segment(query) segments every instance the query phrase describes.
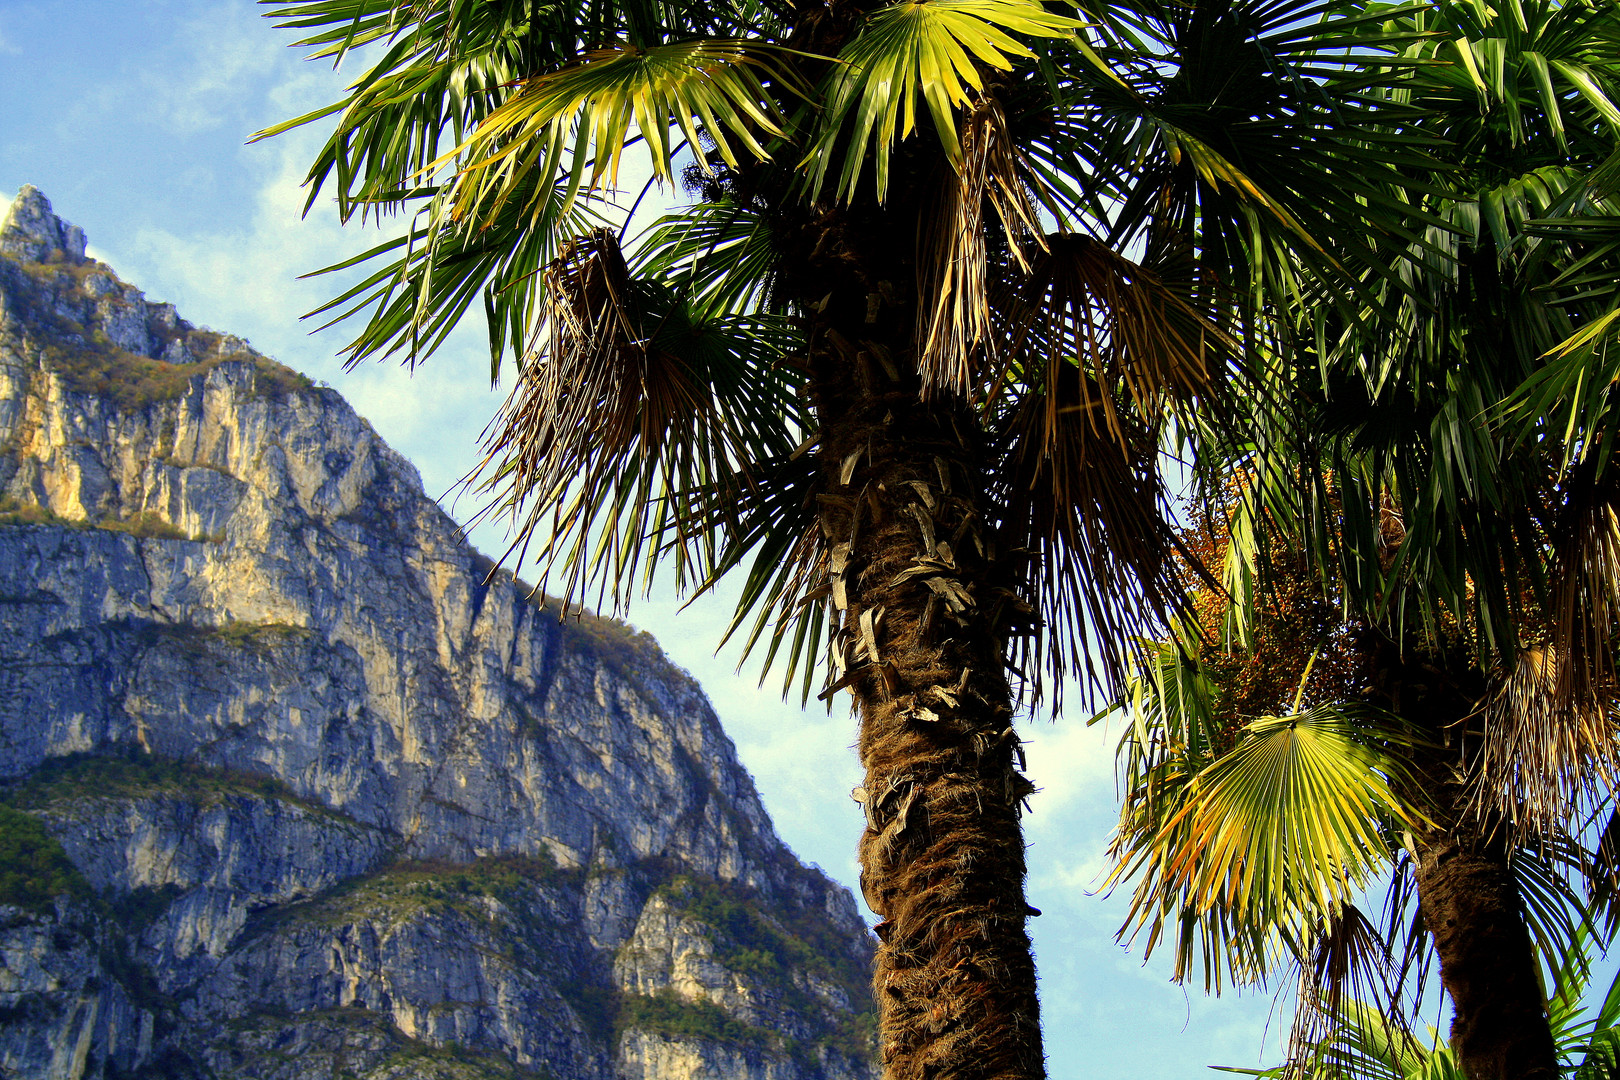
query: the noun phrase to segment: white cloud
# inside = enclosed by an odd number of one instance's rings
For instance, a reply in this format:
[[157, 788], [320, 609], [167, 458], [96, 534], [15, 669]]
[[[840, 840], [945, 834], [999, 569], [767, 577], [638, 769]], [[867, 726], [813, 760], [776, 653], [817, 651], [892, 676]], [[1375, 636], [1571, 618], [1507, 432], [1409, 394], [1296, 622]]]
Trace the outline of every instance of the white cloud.
[[216, 4], [207, 13], [182, 23], [170, 46], [166, 64], [141, 67], [146, 117], [174, 135], [191, 135], [221, 126], [261, 97], [260, 81], [274, 70], [280, 58], [265, 47], [265, 29], [257, 14], [236, 4]]
[[1051, 720], [1037, 719], [1023, 727], [1021, 734], [1026, 746], [1030, 778], [1042, 790], [1031, 800], [1043, 814], [1054, 815], [1064, 813], [1077, 804], [1113, 800], [1114, 752], [1117, 735], [1107, 724], [1087, 725], [1081, 714]]

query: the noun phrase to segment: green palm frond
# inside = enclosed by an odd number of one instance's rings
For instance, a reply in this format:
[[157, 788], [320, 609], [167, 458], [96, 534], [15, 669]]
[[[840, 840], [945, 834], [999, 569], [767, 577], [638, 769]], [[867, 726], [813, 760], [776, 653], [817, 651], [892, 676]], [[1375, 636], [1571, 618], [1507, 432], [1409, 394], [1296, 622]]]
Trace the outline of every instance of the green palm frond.
[[1117, 863], [1110, 884], [1139, 877], [1127, 926], [1150, 931], [1150, 944], [1167, 931], [1174, 934], [1176, 978], [1187, 977], [1199, 952], [1207, 983], [1218, 989], [1224, 973], [1234, 981], [1257, 982], [1278, 962], [1288, 939], [1307, 941], [1311, 927], [1352, 899], [1391, 858], [1387, 830], [1424, 821], [1422, 811], [1395, 793], [1407, 778], [1403, 761], [1388, 748], [1410, 743], [1411, 735], [1388, 721], [1325, 706], [1290, 715], [1266, 717], [1251, 722], [1236, 745], [1194, 775], [1172, 769], [1156, 781], [1173, 810], [1152, 815], [1163, 823], [1148, 831], [1137, 822], [1125, 821], [1114, 847]]
[[820, 133], [804, 163], [810, 168], [812, 198], [819, 194], [831, 164], [840, 157], [838, 150], [846, 123], [853, 124], [842, 152], [838, 197], [850, 199], [870, 158], [880, 201], [888, 191], [891, 148], [917, 128], [919, 95], [952, 167], [962, 162], [956, 113], [986, 86], [979, 65], [998, 71], [1011, 71], [1015, 60], [1032, 60], [1036, 54], [1015, 36], [1066, 38], [1085, 23], [1050, 11], [1034, 0], [908, 0], [879, 9], [868, 16], [857, 37], [844, 48], [821, 96], [827, 103]]
[[648, 229], [630, 260], [633, 273], [646, 278], [665, 281], [712, 314], [748, 314], [769, 310], [778, 255], [769, 225], [757, 208], [722, 198], [664, 216]]
[[1389, 251], [1424, 242], [1424, 213], [1410, 191], [1425, 188], [1436, 163], [1430, 143], [1401, 130], [1414, 116], [1398, 92], [1413, 63], [1398, 54], [1420, 31], [1388, 29], [1368, 13], [1321, 3], [1248, 0], [1218, 5], [1132, 0], [1100, 12], [1091, 53], [1052, 59], [1071, 81], [1054, 130], [1032, 133], [1028, 152], [1044, 175], [1089, 176], [1090, 198], [1062, 198], [1063, 185], [1048, 183], [1061, 205], [1052, 208], [1102, 222], [1116, 245], [1178, 243], [1195, 255], [1208, 280], [1221, 280], [1239, 315], [1254, 315], [1249, 304], [1292, 305], [1307, 291], [1346, 305], [1365, 294], [1364, 274], [1395, 278], [1387, 257]]
[[308, 171], [306, 213], [329, 183], [334, 186], [341, 218], [390, 208], [387, 200], [427, 184], [422, 173], [450, 146], [455, 146], [506, 99], [515, 80], [567, 61], [582, 27], [570, 24], [567, 10], [518, 2], [474, 3], [464, 0], [430, 4], [383, 0], [318, 0], [308, 3], [272, 5], [266, 15], [285, 28], [315, 32], [294, 44], [311, 50], [311, 58], [340, 60], [354, 48], [368, 44], [382, 53], [339, 101], [255, 134], [257, 141], [337, 113], [338, 123]]
[[[1122, 715], [1127, 725], [1119, 747], [1119, 771], [1128, 786], [1139, 787], [1146, 797], [1139, 805], [1150, 815], [1144, 825], [1155, 832], [1169, 816], [1153, 784], [1160, 773], [1182, 778], [1196, 773], [1218, 755], [1218, 747], [1225, 742], [1222, 726], [1215, 715], [1218, 690], [1206, 668], [1195, 658], [1200, 642], [1169, 639], [1142, 643], [1144, 660], [1140, 676], [1129, 681], [1126, 694], [1092, 719], [1092, 723], [1114, 714]], [[1192, 638], [1195, 632], [1184, 630]]]
[[[1401, 979], [1383, 934], [1354, 904], [1344, 903], [1324, 917], [1312, 931], [1298, 963], [1300, 974], [1294, 1021], [1290, 1032], [1288, 1059], [1303, 1067], [1324, 1042], [1333, 1042], [1343, 1063], [1359, 1075], [1382, 1076], [1385, 1065], [1415, 1064], [1421, 1050], [1409, 1027], [1402, 1003]], [[1352, 1039], [1335, 1038], [1347, 1013], [1359, 1019]]]
[[1192, 802], [1179, 819], [1166, 823], [1167, 832], [1184, 823], [1193, 849], [1176, 855], [1168, 869], [1196, 909], [1220, 903], [1239, 909], [1267, 910], [1279, 896], [1297, 895], [1304, 906], [1322, 910], [1344, 901], [1390, 858], [1382, 827], [1396, 819], [1410, 826], [1422, 820], [1391, 788], [1390, 777], [1403, 775], [1403, 767], [1368, 738], [1369, 732], [1336, 709], [1323, 708], [1292, 716], [1263, 718], [1251, 723], [1243, 740], [1196, 779]]
[[442, 190], [430, 188], [412, 190], [387, 202], [401, 207], [425, 200], [403, 235], [315, 273], [335, 273], [378, 260], [387, 260], [310, 315], [326, 319], [320, 329], [356, 316], [366, 316], [365, 324], [345, 349], [349, 364], [401, 354], [413, 365], [436, 351], [465, 315], [481, 299], [487, 315], [492, 383], [507, 352], [520, 356], [543, 314], [535, 291], [529, 287], [571, 240], [606, 224], [596, 207], [580, 200], [567, 205], [564, 186], [553, 186], [549, 191], [508, 202], [494, 220], [477, 230], [460, 228], [448, 221], [450, 208]]
[[1559, 1006], [1571, 1010], [1589, 973], [1589, 956], [1583, 952], [1595, 930], [1592, 905], [1582, 891], [1589, 854], [1575, 841], [1564, 835], [1547, 838], [1533, 837], [1531, 842], [1522, 843], [1509, 855], [1509, 866], [1523, 907], [1522, 918], [1533, 945], [1552, 979], [1549, 983], [1549, 1010], [1556, 1022]]
[[[1422, 1041], [1410, 1036], [1375, 1001], [1349, 996], [1335, 1006], [1328, 1033], [1286, 1065], [1268, 1070], [1218, 1067], [1219, 1071], [1282, 1080], [1466, 1080], [1464, 1071], [1444, 1037], [1432, 1027]], [[1548, 955], [1551, 994], [1547, 1003], [1550, 1025], [1564, 1073], [1576, 1080], [1613, 1080], [1620, 1067], [1620, 976], [1601, 989], [1592, 985], [1593, 955], [1602, 946], [1586, 930], [1575, 933]]]
[[700, 147], [700, 132], [711, 140], [715, 152], [731, 167], [739, 163], [732, 140], [758, 161], [770, 157], [763, 140], [783, 135], [781, 111], [761, 80], [792, 86], [795, 80], [767, 46], [751, 41], [709, 39], [647, 46], [621, 45], [591, 50], [567, 68], [523, 82], [454, 149], [429, 167], [456, 166], [454, 205], [457, 218], [482, 221], [523, 184], [532, 169], [548, 179], [564, 172], [571, 177], [567, 198], [572, 199], [590, 169], [587, 187], [595, 188], [605, 176], [609, 187], [616, 187], [620, 162], [633, 128], [649, 149], [654, 177], [671, 183], [674, 179], [672, 128], [681, 132], [689, 146]]
[[1497, 406], [1498, 421], [1510, 429], [1510, 436], [1522, 444], [1547, 436], [1559, 446], [1564, 470], [1579, 462], [1590, 461], [1601, 474], [1614, 454], [1616, 427], [1611, 418], [1620, 400], [1614, 389], [1620, 382], [1620, 306], [1592, 321], [1548, 352], [1544, 364], [1533, 372]]
[[1426, 69], [1420, 94], [1431, 107], [1443, 101], [1464, 124], [1461, 134], [1465, 140], [1488, 138], [1487, 127], [1498, 124], [1512, 145], [1520, 145], [1545, 133], [1551, 136], [1560, 152], [1569, 152], [1571, 137], [1588, 138], [1594, 121], [1620, 134], [1620, 97], [1614, 92], [1615, 59], [1599, 44], [1614, 31], [1617, 17], [1610, 4], [1537, 0], [1513, 4], [1509, 12], [1499, 11], [1481, 0], [1447, 0], [1415, 13], [1415, 23], [1435, 36], [1420, 49], [1421, 54], [1451, 63]]
[[1340, 1005], [1333, 1019], [1332, 1033], [1310, 1049], [1305, 1057], [1268, 1070], [1215, 1065], [1217, 1071], [1276, 1080], [1466, 1080], [1452, 1051], [1438, 1031], [1430, 1027], [1425, 1043], [1392, 1033], [1389, 1019], [1377, 1005], [1349, 998]]
[[[801, 87], [772, 45], [714, 33], [773, 24], [774, 17], [748, 0], [696, 9], [635, 1], [584, 8], [509, 0], [450, 0], [431, 4], [381, 0], [316, 0], [271, 6], [279, 24], [311, 33], [299, 43], [318, 57], [338, 57], [363, 44], [376, 59], [339, 102], [258, 133], [260, 139], [337, 113], [338, 123], [309, 170], [308, 207], [328, 188], [335, 189], [341, 218], [417, 211], [407, 235], [330, 269], [388, 260], [363, 283], [321, 309], [342, 319], [371, 309], [371, 317], [350, 348], [351, 361], [402, 350], [414, 361], [431, 353], [481, 293], [488, 317], [493, 366], [506, 349], [519, 356], [539, 312], [539, 273], [574, 238], [598, 225], [607, 196], [592, 185], [613, 179], [627, 143], [646, 141], [658, 176], [672, 178], [675, 131], [688, 140], [712, 139], [717, 161], [755, 160], [783, 130], [776, 92]], [[604, 40], [630, 43], [587, 48]]]

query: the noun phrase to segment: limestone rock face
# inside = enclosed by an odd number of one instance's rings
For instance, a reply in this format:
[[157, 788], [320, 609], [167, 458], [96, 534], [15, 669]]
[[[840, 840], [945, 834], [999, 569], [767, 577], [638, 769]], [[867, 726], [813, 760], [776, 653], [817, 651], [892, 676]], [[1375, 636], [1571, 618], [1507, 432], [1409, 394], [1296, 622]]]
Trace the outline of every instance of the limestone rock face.
[[867, 967], [871, 944], [849, 894], [785, 850], [702, 691], [641, 633], [594, 616], [566, 620], [468, 547], [405, 462], [341, 399], [227, 336], [194, 327], [84, 256], [84, 237], [25, 186], [0, 231], [0, 821], [48, 833], [29, 858], [64, 860], [55, 898], [0, 892], [0, 1077], [486, 1077], [849, 1080], [874, 1076]]

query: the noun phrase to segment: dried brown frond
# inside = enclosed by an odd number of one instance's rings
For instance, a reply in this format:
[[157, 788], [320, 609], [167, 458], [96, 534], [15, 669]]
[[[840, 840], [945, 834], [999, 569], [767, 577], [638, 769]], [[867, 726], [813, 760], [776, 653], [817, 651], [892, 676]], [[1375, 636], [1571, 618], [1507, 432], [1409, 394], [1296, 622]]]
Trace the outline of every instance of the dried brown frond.
[[1613, 789], [1616, 761], [1613, 698], [1593, 690], [1585, 694], [1570, 691], [1577, 678], [1570, 670], [1569, 652], [1551, 643], [1521, 650], [1514, 669], [1506, 675], [1487, 705], [1480, 748], [1474, 759], [1474, 810], [1543, 836], [1556, 836], [1568, 826], [1578, 805], [1586, 797], [1604, 795]]
[[[1046, 627], [1039, 665], [1057, 686], [1069, 671], [1085, 670], [1093, 684], [1119, 690], [1130, 642], [1152, 634], [1187, 595], [1179, 576], [1187, 569], [1207, 578], [1199, 561], [1174, 534], [1159, 465], [1161, 425], [1169, 412], [1196, 399], [1220, 407], [1215, 370], [1236, 344], [1151, 272], [1088, 236], [1050, 235], [1020, 283], [1000, 296], [995, 313], [1007, 351], [1002, 382], [1015, 397], [1003, 420], [1004, 550], [1025, 553], [1023, 594], [1037, 598]], [[1091, 661], [1100, 654], [1102, 671]]]
[[1554, 639], [1570, 660], [1556, 689], [1563, 702], [1595, 702], [1611, 694], [1616, 681], [1614, 649], [1620, 626], [1620, 516], [1615, 509], [1620, 496], [1613, 477], [1597, 480], [1589, 466], [1581, 466], [1572, 477], [1555, 544]]
[[[589, 523], [604, 506], [617, 505], [634, 516], [646, 508], [615, 501], [621, 482], [646, 488], [664, 461], [659, 455], [675, 428], [688, 428], [708, 407], [708, 397], [680, 359], [648, 344], [653, 328], [640, 326], [631, 301], [632, 282], [614, 234], [600, 229], [573, 242], [544, 272], [545, 315], [531, 338], [517, 383], [484, 436], [483, 486], [503, 494], [498, 509], [512, 514], [518, 534], [507, 554], [526, 550], [530, 540], [551, 518], [540, 556], [548, 562], [563, 561], [570, 577], [564, 595], [570, 599], [602, 563], [586, 556]], [[638, 560], [641, 552], [624, 547], [605, 556], [618, 564], [607, 576], [619, 581], [624, 560]]]
[[1475, 760], [1475, 806], [1543, 836], [1555, 836], [1566, 827], [1583, 798], [1611, 795], [1620, 761], [1614, 713], [1618, 698], [1614, 651], [1620, 626], [1620, 491], [1611, 480], [1599, 480], [1584, 466], [1571, 475], [1554, 538], [1553, 587], [1548, 635], [1541, 643], [1520, 650], [1512, 671], [1505, 673], [1488, 704], [1481, 748]]
[[[995, 312], [1003, 340], [1009, 343], [1007, 362], [1010, 375], [1033, 358], [1046, 365], [1049, 379], [1059, 361], [1077, 363], [1102, 386], [1119, 386], [1142, 415], [1157, 415], [1166, 404], [1184, 404], [1198, 398], [1214, 403], [1220, 359], [1239, 354], [1241, 346], [1150, 269], [1119, 254], [1091, 236], [1058, 234], [1045, 237], [1044, 248], [1030, 259], [1030, 269], [999, 298]], [[1110, 433], [1123, 440], [1125, 427], [1118, 421], [1113, 393], [1087, 398], [1086, 406], [1097, 405]]]
[[1486, 705], [1486, 724], [1474, 765], [1473, 807], [1545, 837], [1560, 836], [1584, 798], [1600, 798], [1613, 792], [1620, 756], [1615, 745], [1617, 690], [1614, 651], [1620, 624], [1620, 517], [1615, 510], [1620, 491], [1583, 466], [1570, 475], [1554, 539], [1552, 602], [1545, 639], [1522, 650]]
[[[1130, 413], [1100, 404], [1107, 391], [1072, 363], [1058, 363], [1050, 386], [1024, 394], [1009, 416], [1005, 434], [1003, 521], [997, 546], [1022, 560], [1021, 595], [1035, 598], [1046, 623], [1044, 643], [1030, 646], [1021, 666], [1033, 678], [1044, 668], [1055, 690], [1069, 672], [1085, 670], [1093, 684], [1114, 688], [1125, 669], [1129, 643], [1151, 635], [1157, 616], [1173, 609], [1184, 592], [1177, 577], [1180, 567], [1191, 562], [1169, 524], [1166, 498], [1158, 468], [1155, 430]], [[1102, 655], [1102, 671], [1093, 664], [1094, 650]]]
[[936, 212], [923, 215], [918, 257], [918, 340], [922, 342], [920, 369], [925, 392], [946, 391], [965, 395], [971, 384], [973, 350], [983, 342], [992, 342], [990, 301], [992, 270], [985, 224], [986, 202], [999, 217], [1009, 267], [1020, 274], [1030, 270], [1024, 249], [1043, 246], [1035, 211], [1024, 178], [1024, 158], [1010, 138], [1000, 101], [987, 92], [963, 118], [961, 137], [963, 156], [960, 170], [943, 179]]

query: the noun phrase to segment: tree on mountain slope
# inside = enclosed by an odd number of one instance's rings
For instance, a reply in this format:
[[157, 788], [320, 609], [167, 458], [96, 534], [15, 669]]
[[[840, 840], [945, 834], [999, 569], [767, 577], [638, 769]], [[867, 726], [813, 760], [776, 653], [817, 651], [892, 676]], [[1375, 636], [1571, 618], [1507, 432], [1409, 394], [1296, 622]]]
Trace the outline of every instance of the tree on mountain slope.
[[[1075, 17], [1032, 0], [610, 2], [577, 5], [501, 0], [317, 0], [272, 10], [323, 57], [366, 45], [374, 62], [342, 102], [276, 129], [336, 116], [336, 130], [310, 171], [310, 200], [335, 190], [343, 217], [414, 210], [407, 235], [353, 260], [378, 268], [327, 310], [366, 319], [349, 356], [425, 358], [481, 297], [496, 375], [509, 354], [518, 368], [480, 477], [519, 530], [515, 550], [532, 552], [571, 597], [623, 600], [661, 564], [699, 590], [734, 570], [745, 577], [735, 629], [808, 693], [850, 690], [861, 718], [862, 890], [882, 921], [875, 983], [887, 1077], [1035, 1077], [1043, 1074], [1018, 814], [1028, 794], [1013, 711], [1075, 670], [1107, 681], [1176, 590], [1157, 453], [1167, 417], [1217, 405], [1249, 309], [1226, 304], [1245, 289], [1273, 290], [1278, 266], [1371, 268], [1377, 242], [1415, 242], [1398, 223], [1368, 231], [1365, 206], [1387, 200], [1411, 141], [1362, 121], [1389, 100], [1364, 93], [1353, 38], [1365, 24], [1323, 5], [1277, 0], [1124, 4]], [[600, 213], [628, 145], [640, 141], [660, 182], [683, 183], [693, 200], [623, 243]], [[1217, 254], [1231, 273], [1198, 269]]]

